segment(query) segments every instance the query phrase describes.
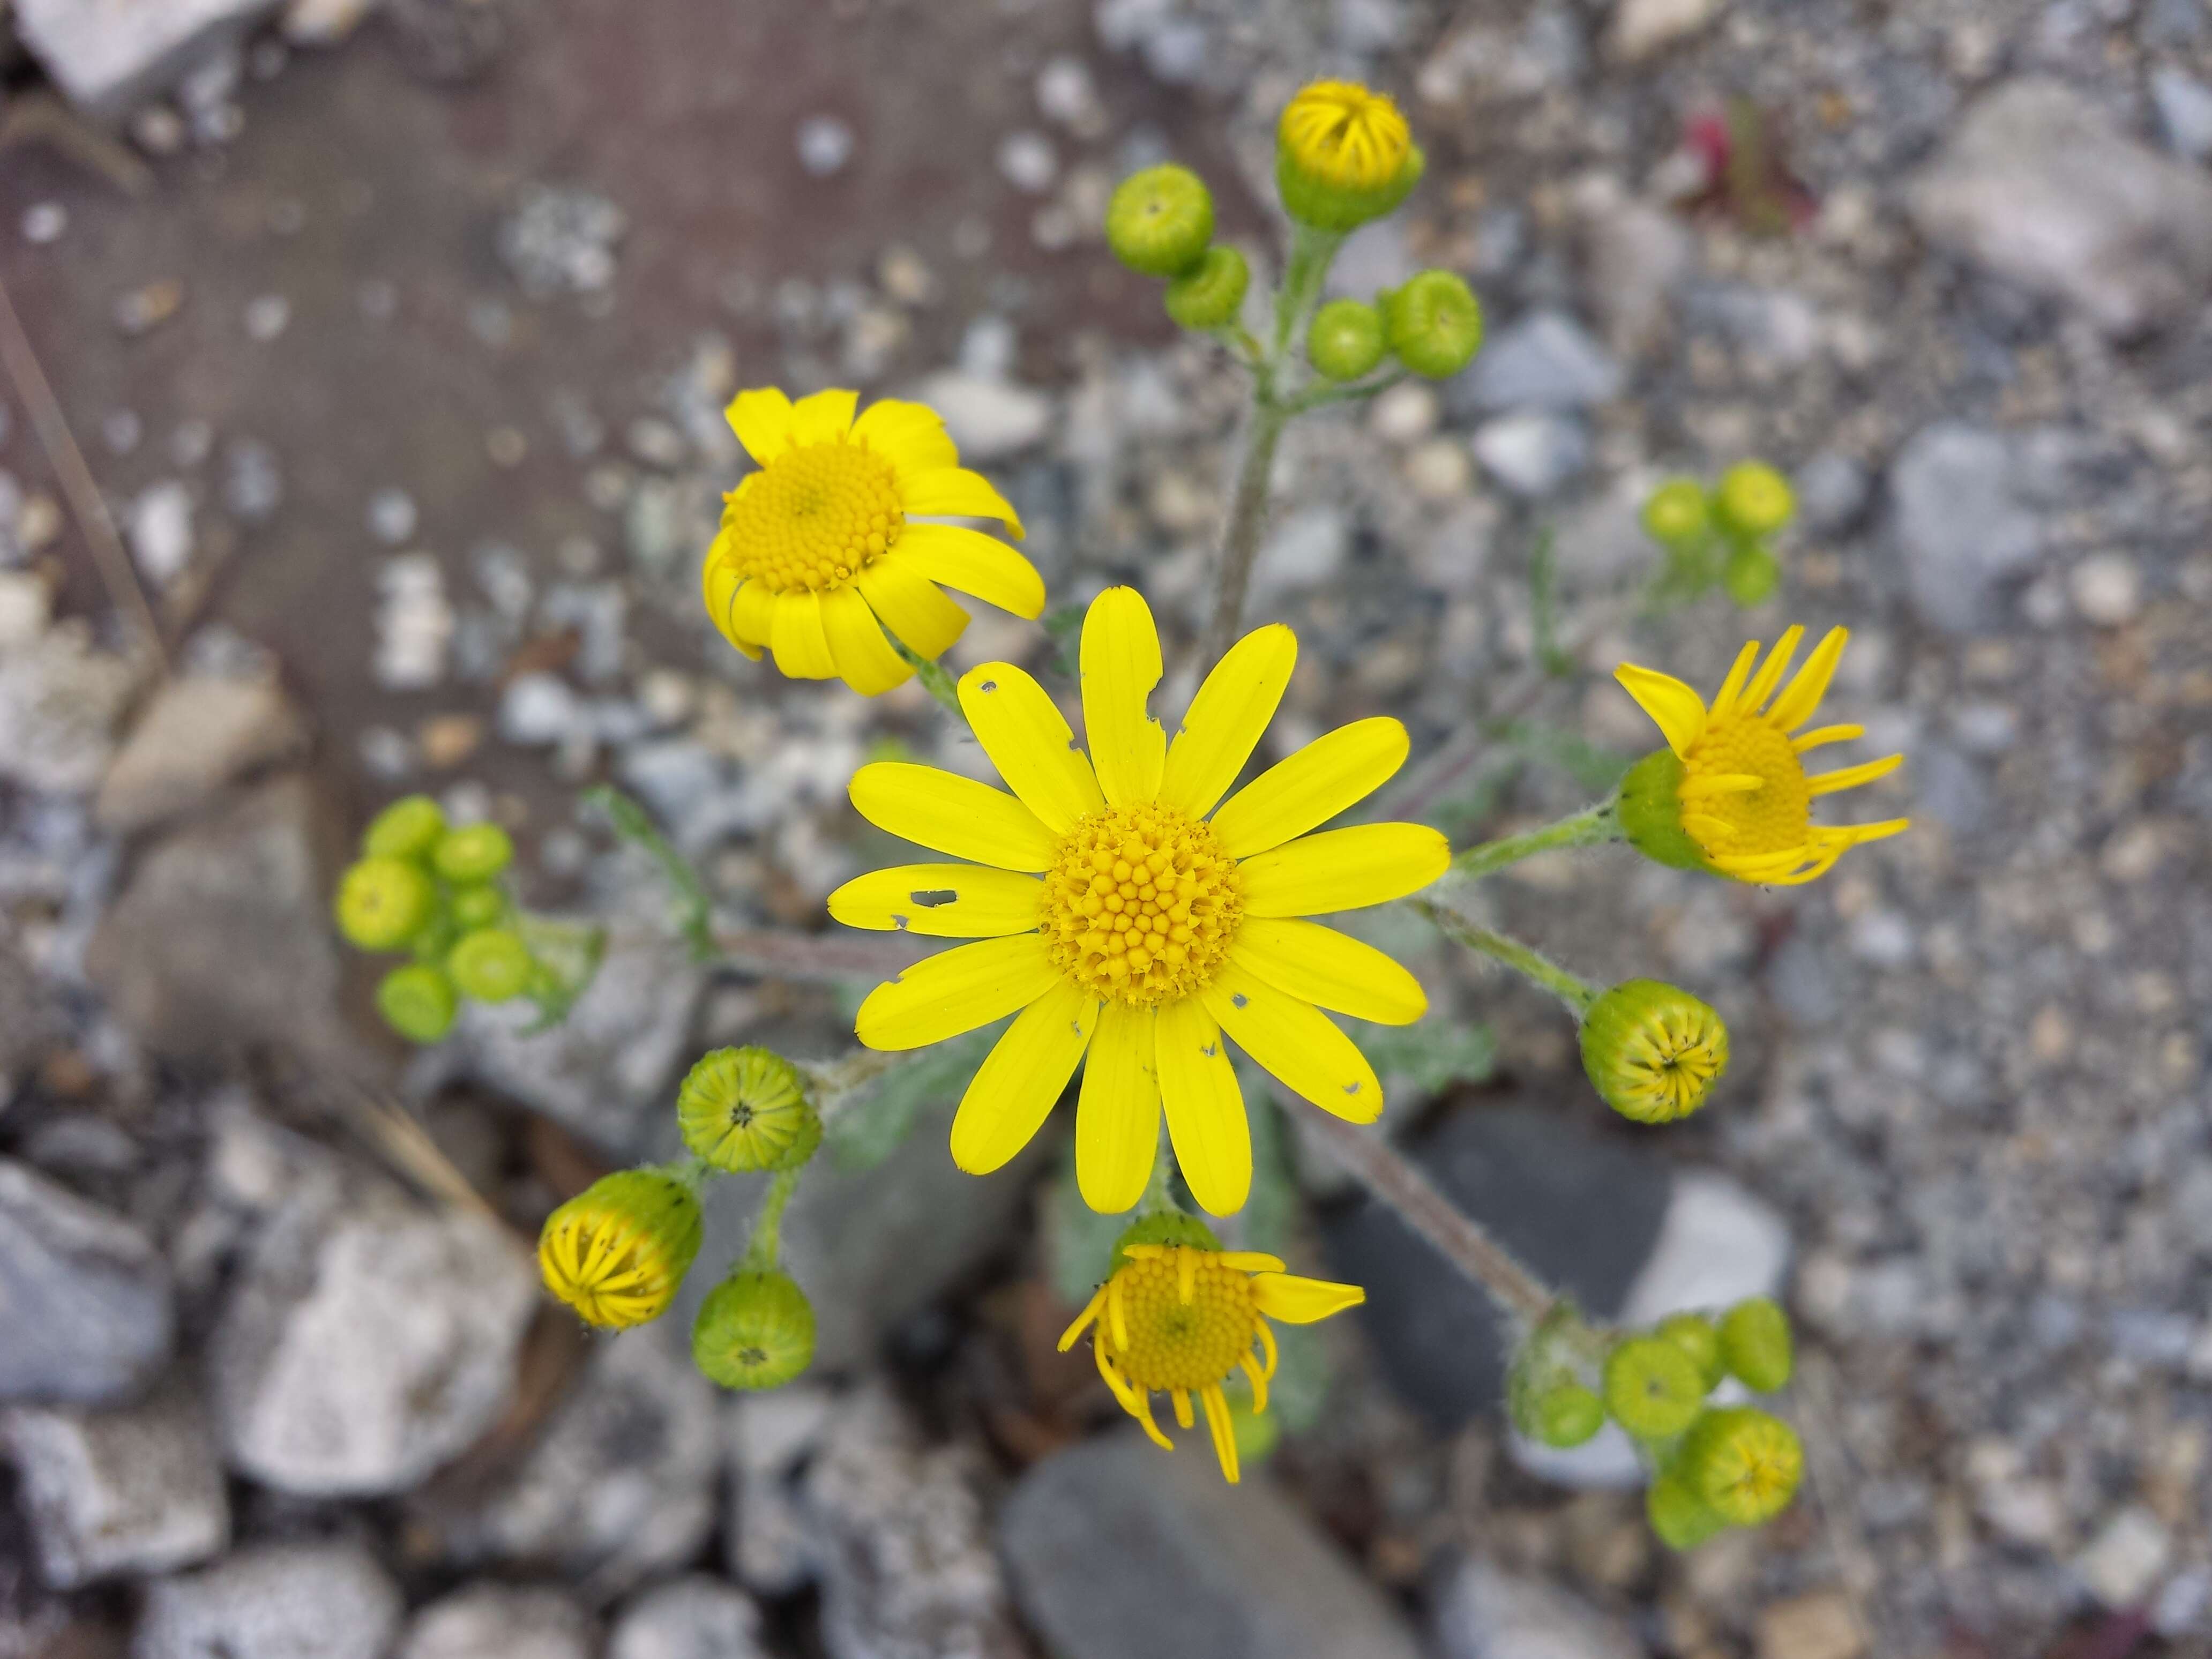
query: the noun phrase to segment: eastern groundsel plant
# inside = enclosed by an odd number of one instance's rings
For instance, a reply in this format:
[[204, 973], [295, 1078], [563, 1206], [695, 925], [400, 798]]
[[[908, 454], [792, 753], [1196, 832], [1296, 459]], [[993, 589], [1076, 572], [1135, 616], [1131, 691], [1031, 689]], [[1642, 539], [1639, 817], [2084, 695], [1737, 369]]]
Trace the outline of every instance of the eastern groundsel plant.
[[[949, 1129], [953, 1162], [979, 1177], [1007, 1165], [1072, 1092], [1074, 1187], [1092, 1210], [1131, 1218], [1060, 1346], [1087, 1339], [1110, 1397], [1164, 1446], [1154, 1394], [1187, 1429], [1202, 1411], [1224, 1477], [1271, 1441], [1277, 1322], [1312, 1322], [1360, 1304], [1363, 1288], [1291, 1274], [1282, 1254], [1231, 1247], [1176, 1204], [1176, 1184], [1250, 1240], [1255, 1143], [1231, 1048], [1322, 1114], [1306, 1125], [1369, 1188], [1491, 1292], [1514, 1322], [1510, 1412], [1522, 1434], [1571, 1447], [1617, 1425], [1644, 1461], [1651, 1525], [1676, 1548], [1779, 1513], [1799, 1484], [1802, 1449], [1781, 1418], [1714, 1392], [1783, 1389], [1793, 1368], [1788, 1318], [1764, 1297], [1630, 1332], [1595, 1325], [1445, 1202], [1382, 1136], [1382, 1081], [1335, 1016], [1408, 1026], [1429, 1011], [1423, 987], [1397, 960], [1316, 918], [1395, 902], [1559, 999], [1575, 1024], [1589, 1083], [1611, 1109], [1649, 1133], [1704, 1108], [1724, 1082], [1730, 1041], [1718, 1012], [1685, 988], [1633, 975], [1594, 983], [1468, 913], [1468, 886], [1531, 856], [1624, 841], [1660, 863], [1741, 882], [1801, 884], [1906, 821], [1816, 824], [1815, 797], [1883, 777], [1899, 757], [1808, 776], [1806, 752], [1863, 735], [1858, 725], [1809, 726], [1844, 647], [1836, 628], [1784, 684], [1803, 630], [1744, 648], [1710, 703], [1671, 674], [1623, 664], [1617, 677], [1665, 738], [1602, 801], [1554, 823], [1455, 851], [1428, 823], [1363, 821], [1362, 805], [1410, 760], [1408, 732], [1392, 718], [1356, 719], [1254, 770], [1299, 655], [1288, 627], [1243, 628], [1244, 591], [1266, 520], [1275, 444], [1291, 420], [1417, 376], [1455, 375], [1480, 349], [1482, 310], [1461, 274], [1430, 270], [1390, 291], [1319, 302], [1344, 235], [1396, 207], [1420, 181], [1424, 157], [1396, 104], [1373, 88], [1329, 80], [1293, 97], [1277, 129], [1277, 185], [1291, 230], [1272, 286], [1264, 254], [1221, 243], [1206, 183], [1173, 162], [1134, 173], [1114, 193], [1104, 228], [1114, 256], [1164, 287], [1169, 314], [1216, 342], [1249, 379], [1250, 400], [1221, 540], [1212, 620], [1187, 667], [1197, 690], [1170, 725], [1151, 705], [1170, 665], [1138, 574], [1101, 592], [1082, 616], [1073, 684], [1059, 695], [1014, 661], [939, 667], [969, 618], [945, 589], [1036, 619], [1047, 597], [1036, 569], [1002, 539], [944, 520], [992, 520], [1018, 540], [1020, 520], [993, 483], [963, 468], [939, 416], [917, 404], [747, 390], [728, 414], [756, 467], [731, 494], [701, 576], [708, 617], [732, 647], [787, 673], [880, 694], [916, 673], [1004, 785], [902, 760], [860, 767], [849, 795], [864, 819], [947, 860], [897, 864], [855, 877], [829, 896], [830, 915], [851, 927], [961, 942], [885, 975], [857, 1007], [855, 1053], [804, 1064], [756, 1047], [705, 1054], [672, 1099], [686, 1157], [604, 1178], [548, 1218], [539, 1251], [547, 1288], [592, 1325], [622, 1329], [665, 1313], [699, 1249], [702, 1191], [726, 1176], [761, 1185], [748, 1245], [707, 1293], [691, 1331], [696, 1363], [726, 1388], [771, 1389], [804, 1372], [814, 1353], [814, 1309], [780, 1260], [781, 1219], [818, 1149], [929, 1047], [1006, 1021], [963, 1090]], [[337, 901], [346, 932], [367, 949], [413, 949], [443, 983], [500, 966], [459, 961], [440, 918], [479, 927], [501, 918], [433, 808], [404, 803], [386, 817]], [[1699, 580], [1753, 604], [1781, 580], [1769, 545], [1795, 508], [1780, 472], [1757, 462], [1733, 468], [1715, 489], [1679, 479], [1652, 497], [1646, 526]], [[705, 887], [656, 837], [648, 848], [685, 900], [696, 951], [716, 949]], [[1547, 652], [1537, 672], [1571, 679], [1572, 653]], [[422, 998], [422, 1041], [452, 1018]]]

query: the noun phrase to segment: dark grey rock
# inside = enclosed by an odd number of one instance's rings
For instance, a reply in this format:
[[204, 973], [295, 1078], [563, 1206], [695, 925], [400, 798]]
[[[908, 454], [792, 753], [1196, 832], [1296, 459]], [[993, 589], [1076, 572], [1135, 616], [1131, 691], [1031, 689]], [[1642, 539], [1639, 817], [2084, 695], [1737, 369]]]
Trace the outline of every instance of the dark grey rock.
[[725, 1581], [703, 1574], [693, 1574], [664, 1583], [637, 1596], [616, 1617], [607, 1645], [607, 1659], [766, 1659], [766, 1649], [761, 1644], [759, 1610], [749, 1596]]
[[[1443, 1192], [1543, 1279], [1570, 1293], [1595, 1318], [1616, 1316], [1660, 1237], [1672, 1187], [1667, 1164], [1624, 1136], [1600, 1137], [1554, 1108], [1516, 1107], [1459, 1111], [1407, 1150]], [[1333, 1222], [1326, 1233], [1331, 1277], [1366, 1285], [1369, 1297], [1359, 1316], [1376, 1345], [1385, 1374], [1401, 1395], [1443, 1429], [1455, 1429], [1478, 1413], [1494, 1410], [1501, 1398], [1506, 1350], [1498, 1309], [1389, 1210], [1370, 1200]]]
[[1507, 1571], [1485, 1560], [1467, 1559], [1453, 1571], [1437, 1600], [1432, 1620], [1435, 1643], [1441, 1659], [1643, 1659], [1647, 1650], [1629, 1627], [1565, 1589], [1540, 1578]]
[[22, 1407], [0, 1414], [0, 1448], [16, 1468], [22, 1505], [31, 1526], [41, 1577], [50, 1588], [67, 1590], [112, 1576], [168, 1572], [220, 1554], [229, 1540], [229, 1513], [226, 1487], [204, 1411], [191, 1382], [179, 1377], [138, 1404], [106, 1411]]
[[1946, 420], [1923, 428], [1904, 446], [1891, 465], [1888, 487], [1894, 531], [1913, 607], [1925, 623], [1953, 633], [1986, 631], [1999, 621], [1996, 602], [2000, 586], [2033, 567], [2043, 548], [2043, 532], [2037, 516], [2024, 501], [2018, 465], [2008, 439], [1995, 431]]
[[399, 1626], [404, 1605], [398, 1587], [368, 1553], [356, 1543], [267, 1545], [239, 1553], [202, 1571], [160, 1581], [149, 1588], [133, 1638], [132, 1659], [383, 1659]]
[[1376, 1588], [1258, 1471], [1233, 1488], [1224, 1481], [1202, 1435], [1184, 1437], [1177, 1452], [1165, 1454], [1134, 1433], [1117, 1431], [1044, 1460], [1023, 1476], [1000, 1515], [999, 1543], [1024, 1614], [1061, 1659], [1413, 1659], [1419, 1649]]
[[175, 1318], [169, 1274], [144, 1233], [124, 1218], [88, 1202], [20, 1164], [0, 1159], [0, 1401], [102, 1404], [130, 1397], [149, 1382], [170, 1352]]
[[396, 1659], [592, 1659], [597, 1645], [593, 1622], [569, 1595], [552, 1587], [483, 1583], [463, 1588], [422, 1608], [412, 1617], [397, 1650]]
[[1621, 392], [1624, 374], [1610, 353], [1571, 317], [1559, 311], [1542, 310], [1521, 318], [1486, 344], [1469, 370], [1449, 388], [1448, 399], [1457, 413], [1491, 414], [1519, 410], [1571, 410], [1608, 401]]

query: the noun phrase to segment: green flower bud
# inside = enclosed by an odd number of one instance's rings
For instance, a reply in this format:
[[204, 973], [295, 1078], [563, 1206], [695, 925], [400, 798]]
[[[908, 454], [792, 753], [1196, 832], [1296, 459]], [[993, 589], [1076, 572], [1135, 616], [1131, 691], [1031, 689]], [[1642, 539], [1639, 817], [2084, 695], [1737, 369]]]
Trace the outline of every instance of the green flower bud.
[[1620, 982], [1601, 995], [1583, 1016], [1579, 1043], [1585, 1072], [1600, 1096], [1625, 1117], [1644, 1124], [1673, 1121], [1698, 1110], [1727, 1067], [1729, 1051], [1727, 1029], [1713, 1009], [1686, 991], [1662, 981], [1640, 979]]
[[1244, 255], [1234, 246], [1218, 243], [1206, 249], [1196, 265], [1169, 281], [1163, 301], [1169, 316], [1182, 327], [1199, 331], [1220, 328], [1237, 319], [1249, 284], [1249, 269]]
[[1733, 602], [1747, 609], [1760, 604], [1772, 596], [1779, 584], [1781, 568], [1779, 561], [1769, 549], [1753, 543], [1745, 541], [1734, 546], [1723, 574], [1723, 581]]
[[1646, 1491], [1647, 1517], [1655, 1534], [1670, 1548], [1681, 1553], [1693, 1549], [1726, 1528], [1727, 1522], [1706, 1505], [1693, 1487], [1677, 1473], [1662, 1473]]
[[438, 839], [432, 854], [433, 866], [439, 876], [453, 884], [471, 884], [489, 880], [501, 873], [512, 860], [514, 848], [507, 832], [498, 825], [486, 823], [450, 830]]
[[525, 994], [530, 988], [536, 965], [521, 936], [507, 928], [485, 928], [468, 933], [453, 947], [447, 958], [447, 968], [459, 990], [474, 1000], [493, 1003], [505, 1001]]
[[1711, 1321], [1695, 1312], [1684, 1312], [1667, 1316], [1656, 1328], [1656, 1334], [1681, 1348], [1696, 1363], [1707, 1391], [1718, 1384], [1727, 1372], [1722, 1355], [1721, 1336]]
[[361, 860], [348, 869], [342, 878], [334, 908], [337, 924], [343, 938], [364, 951], [400, 950], [433, 920], [437, 909], [437, 894], [428, 877], [417, 865], [395, 857], [372, 857]]
[[701, 1206], [691, 1187], [657, 1170], [629, 1170], [607, 1176], [552, 1212], [541, 1231], [538, 1255], [545, 1288], [593, 1326], [623, 1329], [647, 1322], [666, 1311], [700, 1249], [702, 1230]]
[[1665, 547], [1680, 548], [1695, 545], [1708, 533], [1711, 523], [1709, 498], [1703, 484], [1691, 477], [1675, 477], [1660, 485], [1648, 498], [1643, 509], [1642, 521], [1646, 532]]
[[1696, 1363], [1675, 1344], [1656, 1336], [1630, 1337], [1617, 1344], [1607, 1357], [1603, 1371], [1604, 1401], [1610, 1413], [1630, 1434], [1644, 1440], [1664, 1440], [1684, 1432], [1696, 1420], [1707, 1393]]
[[1199, 1218], [1176, 1211], [1162, 1210], [1141, 1215], [1121, 1233], [1115, 1243], [1109, 1273], [1129, 1264], [1125, 1251], [1133, 1245], [1186, 1246], [1205, 1251], [1218, 1251], [1223, 1249], [1217, 1235]]
[[1789, 1505], [1801, 1481], [1804, 1467], [1802, 1443], [1792, 1428], [1768, 1413], [1749, 1407], [1731, 1407], [1705, 1413], [1691, 1431], [1681, 1451], [1681, 1472], [1706, 1506], [1730, 1525], [1754, 1526], [1771, 1519]]
[[758, 1390], [777, 1388], [802, 1375], [812, 1360], [816, 1341], [816, 1319], [810, 1303], [795, 1281], [780, 1272], [737, 1272], [708, 1293], [695, 1322], [692, 1342], [695, 1364], [714, 1382], [732, 1389]]
[[690, 1071], [679, 1090], [676, 1113], [686, 1147], [722, 1171], [781, 1170], [803, 1164], [818, 1146], [821, 1132], [819, 1116], [807, 1099], [799, 1073], [788, 1060], [764, 1048], [750, 1047], [719, 1048], [702, 1056]]
[[1133, 271], [1156, 277], [1174, 277], [1198, 266], [1212, 238], [1215, 215], [1211, 193], [1200, 178], [1188, 168], [1171, 162], [1145, 169], [1123, 180], [1109, 199], [1105, 222], [1106, 238], [1113, 254]]
[[426, 794], [414, 794], [389, 804], [372, 821], [362, 836], [362, 850], [368, 856], [409, 859], [426, 859], [447, 825], [443, 811], [434, 799]]
[[1763, 537], [1781, 529], [1795, 514], [1795, 497], [1790, 483], [1778, 470], [1763, 461], [1742, 461], [1723, 473], [1715, 497], [1719, 518], [1730, 527], [1746, 536]]
[[1788, 1384], [1794, 1368], [1793, 1339], [1788, 1316], [1771, 1297], [1756, 1297], [1737, 1304], [1723, 1316], [1719, 1332], [1722, 1357], [1727, 1370], [1756, 1392], [1772, 1394]]
[[1527, 1433], [1543, 1444], [1563, 1449], [1580, 1445], [1593, 1438], [1603, 1426], [1606, 1415], [1604, 1402], [1595, 1392], [1578, 1382], [1567, 1382], [1538, 1395], [1532, 1404]]
[[1684, 775], [1681, 762], [1669, 749], [1662, 748], [1641, 758], [1624, 775], [1616, 801], [1616, 815], [1626, 842], [1651, 860], [1676, 869], [1707, 869], [1703, 852], [1682, 827], [1679, 790]]
[[1444, 379], [1458, 373], [1474, 357], [1483, 340], [1483, 318], [1479, 301], [1462, 278], [1449, 270], [1425, 270], [1382, 300], [1389, 346], [1407, 369], [1429, 379]]
[[1370, 373], [1381, 362], [1387, 349], [1383, 317], [1374, 306], [1352, 299], [1342, 298], [1329, 301], [1316, 311], [1309, 327], [1306, 341], [1307, 357], [1318, 374], [1333, 381], [1348, 381]]
[[1396, 209], [1419, 180], [1426, 164], [1403, 116], [1390, 98], [1353, 82], [1322, 80], [1304, 88], [1286, 105], [1279, 125], [1275, 178], [1285, 210], [1300, 223], [1325, 231], [1345, 233]]
[[381, 979], [376, 993], [377, 1006], [384, 1019], [395, 1031], [413, 1042], [428, 1044], [444, 1037], [455, 1018], [458, 1000], [454, 986], [443, 970], [431, 963], [415, 963], [392, 969]]
[[448, 907], [455, 925], [465, 933], [497, 926], [507, 915], [507, 900], [502, 890], [489, 882], [459, 886], [449, 895]]

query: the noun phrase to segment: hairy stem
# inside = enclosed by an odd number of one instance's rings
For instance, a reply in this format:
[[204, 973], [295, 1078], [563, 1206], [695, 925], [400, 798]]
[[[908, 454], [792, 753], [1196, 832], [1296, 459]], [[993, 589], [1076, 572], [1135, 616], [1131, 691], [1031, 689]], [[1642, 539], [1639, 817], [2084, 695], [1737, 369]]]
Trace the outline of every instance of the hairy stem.
[[780, 1231], [782, 1217], [796, 1188], [801, 1171], [794, 1169], [780, 1172], [774, 1177], [754, 1226], [740, 1271], [764, 1273], [775, 1269], [780, 1257]]
[[1143, 1199], [1137, 1209], [1140, 1217], [1177, 1210], [1171, 1194], [1171, 1186], [1177, 1167], [1164, 1122], [1151, 1176]]
[[960, 706], [955, 678], [941, 664], [922, 657], [887, 631], [886, 635], [899, 655], [914, 667], [918, 679], [936, 702], [955, 716], [965, 720], [964, 713]]
[[1218, 661], [1237, 638], [1242, 621], [1251, 569], [1256, 556], [1268, 501], [1270, 472], [1288, 412], [1263, 392], [1255, 400], [1218, 566], [1216, 605], [1200, 658], [1202, 670]]
[[816, 1108], [826, 1118], [839, 1102], [862, 1086], [914, 1060], [917, 1051], [882, 1051], [863, 1048], [832, 1062], [793, 1061], [812, 1093]]
[[1609, 799], [1580, 812], [1518, 836], [1503, 837], [1480, 843], [1455, 855], [1451, 866], [1454, 872], [1471, 878], [1486, 876], [1522, 860], [1552, 849], [1606, 843], [1622, 837], [1614, 801]]
[[1340, 233], [1321, 230], [1302, 224], [1297, 225], [1281, 289], [1276, 297], [1271, 360], [1279, 365], [1299, 327], [1304, 324], [1317, 299], [1327, 272], [1344, 235]]
[[1417, 896], [1409, 902], [1453, 940], [1498, 960], [1559, 998], [1579, 1019], [1601, 991], [1531, 948], [1497, 931], [1478, 925], [1443, 902]]

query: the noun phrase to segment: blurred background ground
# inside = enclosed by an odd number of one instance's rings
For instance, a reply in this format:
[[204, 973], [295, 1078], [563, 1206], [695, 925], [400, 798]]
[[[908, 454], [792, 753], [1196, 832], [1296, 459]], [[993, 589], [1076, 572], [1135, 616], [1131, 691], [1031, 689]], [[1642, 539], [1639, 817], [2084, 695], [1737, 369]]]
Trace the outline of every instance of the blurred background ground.
[[[1119, 0], [186, 3], [14, 0], [0, 80], [0, 275], [161, 621], [177, 673], [163, 684], [130, 642], [20, 384], [0, 392], [0, 1654], [1015, 1655], [1236, 1654], [2118, 1659], [2212, 1651], [2205, 1460], [2212, 1407], [2212, 1172], [2203, 1058], [2211, 996], [2212, 462], [2212, 21], [2198, 0], [1879, 5], [1833, 0]], [[1556, 1008], [1402, 927], [1387, 936], [1474, 1041], [1396, 1054], [1391, 1133], [1599, 1314], [1631, 1318], [1780, 1286], [1808, 1349], [1787, 1407], [1813, 1452], [1807, 1498], [1776, 1527], [1667, 1558], [1601, 1457], [1540, 1479], [1495, 1419], [1496, 1346], [1480, 1303], [1289, 1133], [1273, 1159], [1295, 1212], [1245, 1219], [1376, 1295], [1304, 1361], [1310, 1394], [1267, 1470], [1227, 1495], [1201, 1455], [1133, 1447], [1088, 1370], [1051, 1352], [1083, 1278], [1055, 1146], [981, 1184], [945, 1158], [941, 1109], [884, 1164], [809, 1179], [787, 1243], [824, 1317], [817, 1376], [775, 1397], [718, 1400], [661, 1330], [591, 1343], [534, 1297], [520, 1237], [599, 1168], [666, 1148], [672, 1079], [714, 1042], [840, 1053], [849, 991], [690, 965], [647, 926], [659, 901], [576, 793], [612, 780], [648, 803], [739, 923], [822, 930], [822, 895], [882, 854], [842, 801], [851, 768], [884, 742], [969, 770], [980, 759], [914, 689], [872, 703], [735, 658], [698, 614], [696, 563], [742, 461], [719, 410], [744, 385], [926, 396], [1021, 509], [1056, 603], [1135, 580], [1170, 637], [1170, 707], [1186, 695], [1239, 389], [1105, 254], [1095, 227], [1116, 177], [1170, 154], [1207, 173], [1230, 234], [1263, 257], [1272, 116], [1304, 78], [1355, 73], [1401, 98], [1431, 156], [1413, 203], [1346, 249], [1340, 283], [1362, 294], [1431, 263], [1468, 275], [1492, 330], [1474, 368], [1295, 434], [1252, 612], [1298, 627], [1303, 658], [1269, 756], [1351, 717], [1399, 714], [1420, 757], [1486, 720], [1497, 741], [1419, 805], [1466, 840], [1570, 809], [1651, 733], [1607, 677], [1627, 656], [1711, 685], [1745, 635], [1842, 621], [1855, 629], [1833, 704], [1909, 763], [1864, 813], [1917, 821], [1815, 886], [1766, 894], [1600, 854], [1526, 865], [1486, 895], [1498, 919], [1595, 977], [1671, 976], [1722, 1009], [1738, 1052], [1714, 1105], [1663, 1136], [1630, 1131], [1589, 1096]], [[515, 830], [531, 902], [624, 921], [604, 977], [564, 1031], [528, 1040], [488, 1019], [410, 1066], [360, 1018], [367, 970], [329, 937], [325, 898], [349, 838], [378, 804], [416, 787]], [[1653, 480], [1751, 454], [1784, 465], [1803, 502], [1778, 601], [1623, 620], [1649, 559], [1632, 514]], [[404, 1096], [498, 1218], [424, 1199], [422, 1156], [365, 1101]], [[1540, 675], [1526, 572], [1551, 533], [1577, 672]], [[952, 659], [1054, 661], [1042, 630], [982, 613]], [[742, 1239], [743, 1191], [714, 1217], [702, 1280]]]

